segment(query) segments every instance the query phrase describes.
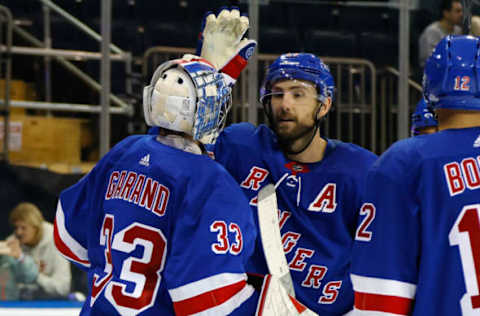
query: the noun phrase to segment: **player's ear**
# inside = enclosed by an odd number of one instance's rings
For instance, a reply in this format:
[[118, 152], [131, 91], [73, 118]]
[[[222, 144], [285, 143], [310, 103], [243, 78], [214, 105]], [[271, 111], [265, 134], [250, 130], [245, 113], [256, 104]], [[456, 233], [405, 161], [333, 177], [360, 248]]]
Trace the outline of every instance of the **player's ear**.
[[323, 117], [330, 111], [332, 103], [332, 99], [333, 98], [329, 97], [325, 99], [325, 102], [319, 102], [320, 107], [317, 113], [317, 119], [319, 120]]

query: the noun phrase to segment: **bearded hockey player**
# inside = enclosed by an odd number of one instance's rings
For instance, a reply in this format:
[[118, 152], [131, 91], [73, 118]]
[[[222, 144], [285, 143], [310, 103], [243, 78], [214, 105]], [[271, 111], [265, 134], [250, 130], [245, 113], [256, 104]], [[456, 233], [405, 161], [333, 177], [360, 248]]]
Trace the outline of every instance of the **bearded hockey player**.
[[[322, 120], [331, 108], [334, 95], [334, 83], [328, 67], [317, 57], [311, 53], [282, 54], [271, 64], [261, 91], [261, 101], [270, 122], [270, 127], [263, 125], [256, 127], [248, 123], [235, 124], [225, 129], [216, 141], [215, 146], [210, 148], [216, 160], [225, 166], [242, 188], [249, 201], [253, 211], [257, 213], [257, 194], [260, 189], [270, 183], [275, 184], [278, 197], [279, 219], [284, 250], [290, 270], [296, 297], [310, 309], [321, 315], [342, 315], [353, 308], [353, 292], [349, 277], [351, 253], [362, 195], [363, 184], [366, 171], [376, 158], [374, 154], [355, 145], [322, 137], [319, 128]], [[248, 269], [261, 274], [268, 273], [260, 239]]]

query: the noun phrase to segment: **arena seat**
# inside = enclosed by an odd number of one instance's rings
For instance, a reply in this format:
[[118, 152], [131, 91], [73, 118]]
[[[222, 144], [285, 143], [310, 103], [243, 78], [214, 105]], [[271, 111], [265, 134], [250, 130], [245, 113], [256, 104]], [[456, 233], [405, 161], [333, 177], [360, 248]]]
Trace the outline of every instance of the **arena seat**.
[[392, 33], [396, 28], [395, 23], [396, 23], [393, 10], [381, 7], [345, 7], [340, 9], [339, 20], [339, 29], [359, 33], [369, 31], [380, 31], [388, 33]]
[[384, 66], [388, 65], [395, 66], [398, 64], [398, 37], [393, 37], [389, 34], [376, 32], [362, 32], [359, 37], [359, 57], [367, 59], [371, 61], [378, 66]]
[[293, 52], [302, 51], [303, 49], [300, 44], [298, 33], [294, 29], [275, 27], [268, 27], [266, 26], [259, 29], [259, 51], [262, 53], [278, 53]]
[[168, 46], [191, 47], [196, 47], [197, 37], [197, 29], [190, 25], [185, 23], [167, 22], [159, 22], [155, 23], [147, 24], [145, 31], [151, 40], [151, 46]]
[[355, 35], [356, 34], [342, 31], [321, 30], [317, 29], [308, 31], [305, 37], [305, 50], [316, 54], [320, 56], [352, 57], [357, 56], [357, 40]]
[[300, 4], [290, 7], [294, 21], [293, 19], [293, 25], [302, 32], [312, 29], [327, 29], [338, 28], [339, 13], [340, 13], [339, 7], [335, 6], [327, 5], [303, 4]]

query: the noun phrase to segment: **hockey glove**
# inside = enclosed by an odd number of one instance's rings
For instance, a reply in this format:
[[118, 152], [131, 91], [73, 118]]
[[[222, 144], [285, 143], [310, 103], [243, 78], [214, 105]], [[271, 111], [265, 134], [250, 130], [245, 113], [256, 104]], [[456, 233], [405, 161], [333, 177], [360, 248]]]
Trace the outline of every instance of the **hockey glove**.
[[253, 54], [257, 44], [256, 41], [242, 38], [249, 27], [249, 19], [245, 16], [241, 16], [237, 7], [230, 10], [225, 8], [216, 16], [212, 13], [207, 15], [205, 18], [204, 28], [199, 40], [202, 41], [200, 56], [206, 59], [214, 65], [218, 70], [224, 74], [229, 85], [233, 85], [239, 76], [242, 70], [246, 67], [248, 60]]

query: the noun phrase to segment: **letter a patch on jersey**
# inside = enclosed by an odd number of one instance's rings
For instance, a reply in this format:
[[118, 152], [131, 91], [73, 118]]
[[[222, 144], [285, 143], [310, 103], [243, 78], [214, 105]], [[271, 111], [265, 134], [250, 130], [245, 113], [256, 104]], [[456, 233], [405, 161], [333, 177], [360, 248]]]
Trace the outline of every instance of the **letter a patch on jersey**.
[[308, 209], [309, 211], [318, 212], [331, 213], [335, 211], [337, 205], [336, 200], [336, 183], [327, 183], [323, 188], [312, 203], [309, 205]]

